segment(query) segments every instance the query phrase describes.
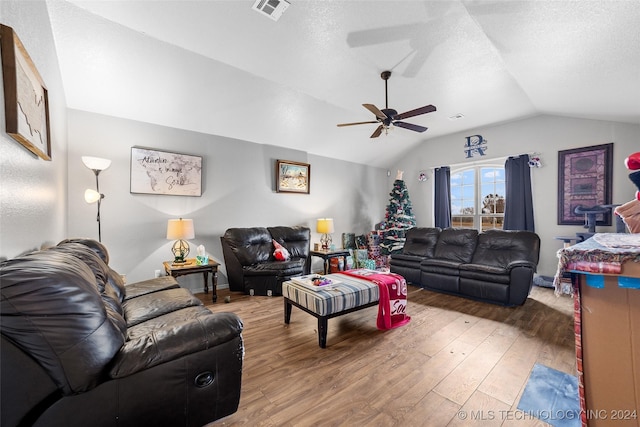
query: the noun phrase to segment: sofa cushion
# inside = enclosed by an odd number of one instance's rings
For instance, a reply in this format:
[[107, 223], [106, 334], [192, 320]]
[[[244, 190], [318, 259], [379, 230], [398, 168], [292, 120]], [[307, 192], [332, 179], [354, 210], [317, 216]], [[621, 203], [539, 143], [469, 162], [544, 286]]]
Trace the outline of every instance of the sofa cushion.
[[510, 284], [510, 275], [508, 270], [502, 268], [475, 264], [464, 264], [460, 266], [459, 273], [460, 277], [468, 278], [488, 282], [492, 282], [506, 284]]
[[244, 273], [247, 276], [267, 276], [271, 275], [281, 277], [290, 276], [298, 274], [302, 274], [304, 266], [305, 260], [301, 259], [292, 259], [287, 261], [274, 261], [261, 263], [243, 267]]
[[478, 280], [460, 277], [459, 290], [461, 295], [484, 301], [493, 302], [497, 302], [506, 305], [510, 305], [509, 303], [510, 285], [502, 283], [497, 283], [494, 281]]
[[179, 285], [175, 277], [170, 276], [162, 276], [160, 277], [146, 280], [133, 283], [133, 284], [125, 286], [125, 299], [129, 299], [134, 298], [151, 293], [169, 289], [179, 288]]
[[107, 284], [112, 288], [111, 291], [115, 293], [119, 301], [122, 302], [125, 297], [125, 293], [124, 282], [119, 274], [108, 266], [109, 262], [109, 256], [108, 251], [102, 243], [91, 239], [86, 239], [76, 238], [74, 239], [66, 239], [60, 242], [57, 246], [64, 246], [69, 243], [74, 243], [81, 244], [92, 250], [95, 254], [99, 256], [107, 267], [108, 271], [107, 280]]
[[527, 231], [488, 230], [482, 233], [478, 237], [478, 243], [472, 261], [473, 264], [490, 266], [502, 269], [509, 269], [516, 265], [521, 266], [528, 263], [532, 269], [537, 265], [539, 253], [539, 237], [535, 233]]
[[197, 305], [184, 308], [161, 315], [147, 320], [134, 326], [128, 328], [127, 333], [127, 340], [133, 340], [151, 334], [160, 329], [171, 327], [172, 325], [177, 324], [191, 320], [196, 319], [201, 316], [206, 316], [211, 315], [211, 311], [203, 305]]
[[154, 330], [148, 334], [136, 336], [125, 343], [112, 362], [109, 373], [112, 378], [122, 378], [143, 370], [174, 360], [186, 355], [209, 349], [232, 340], [239, 336], [244, 325], [234, 313], [222, 312], [214, 315], [197, 315]]
[[[252, 227], [250, 228], [233, 228], [227, 229], [223, 237], [231, 250], [234, 253], [241, 265], [245, 266], [267, 261], [273, 258], [272, 253], [273, 251], [272, 238], [267, 229], [263, 227]], [[294, 254], [290, 252], [293, 257]]]
[[434, 255], [435, 259], [456, 261], [466, 263], [471, 261], [475, 250], [478, 235], [478, 231], [474, 229], [462, 229], [448, 228], [441, 231], [435, 248]]
[[128, 328], [154, 318], [186, 307], [202, 305], [202, 302], [187, 289], [183, 288], [176, 288], [152, 293], [125, 300], [123, 304], [124, 313]]
[[305, 258], [309, 256], [310, 229], [305, 227], [297, 226], [293, 227], [283, 226], [278, 226], [274, 227], [266, 227], [273, 239], [286, 248], [292, 258]]
[[74, 255], [61, 251], [45, 250], [0, 263], [0, 285], [1, 297], [0, 308], [3, 335], [9, 338], [19, 347], [34, 358], [48, 373], [65, 395], [86, 391], [93, 388], [101, 378], [105, 368], [124, 343], [125, 339], [121, 331], [111, 320], [107, 314], [103, 300], [95, 285], [95, 276], [87, 264]]
[[403, 255], [409, 255], [427, 258], [433, 258], [435, 249], [441, 229], [439, 228], [433, 228], [415, 227], [406, 231], [405, 236], [406, 240], [402, 252]]
[[105, 264], [109, 265], [109, 256], [108, 251], [104, 245], [100, 242], [96, 241], [92, 239], [75, 238], [73, 239], [66, 239], [61, 241], [58, 246], [68, 243], [78, 243], [83, 245], [87, 247], [93, 251], [102, 259]]
[[403, 253], [395, 254], [391, 255], [390, 264], [392, 266], [412, 266], [419, 269], [420, 263], [425, 259], [421, 256], [413, 255], [407, 255]]
[[444, 259], [440, 259], [434, 258], [432, 259], [426, 259], [421, 262], [420, 265], [421, 270], [426, 271], [437, 271], [443, 268], [454, 270], [457, 272], [460, 267], [463, 263], [459, 261]]
[[96, 252], [91, 250], [87, 250], [87, 246], [77, 243], [67, 242], [58, 245], [49, 249], [51, 251], [55, 251], [67, 253], [83, 261], [90, 269], [93, 273], [95, 278], [94, 284], [102, 299], [107, 313], [110, 319], [120, 330], [124, 336], [126, 333], [126, 323], [123, 316], [123, 311], [119, 294], [114, 287], [109, 284], [108, 280], [110, 268], [106, 265]]

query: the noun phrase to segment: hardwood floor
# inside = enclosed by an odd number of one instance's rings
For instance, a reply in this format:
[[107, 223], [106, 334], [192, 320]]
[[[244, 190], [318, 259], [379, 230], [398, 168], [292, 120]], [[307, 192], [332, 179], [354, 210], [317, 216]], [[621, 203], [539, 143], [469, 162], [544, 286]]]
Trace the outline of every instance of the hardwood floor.
[[[218, 293], [218, 303], [211, 304], [210, 295], [197, 294], [214, 311], [231, 311], [237, 313], [244, 321], [245, 356], [240, 405], [236, 413], [209, 426], [338, 426], [342, 425], [377, 426], [544, 426], [548, 425], [516, 409], [532, 367], [537, 363], [575, 375], [573, 320], [573, 300], [568, 296], [556, 297], [551, 289], [535, 287], [524, 306], [508, 308], [436, 293], [409, 285], [408, 312], [412, 319], [409, 325], [385, 332], [376, 329], [377, 306], [329, 320], [327, 349], [318, 347], [317, 319], [294, 307], [290, 325], [283, 324], [283, 297], [252, 297], [222, 289]], [[229, 304], [223, 302], [228, 294], [232, 298]]]

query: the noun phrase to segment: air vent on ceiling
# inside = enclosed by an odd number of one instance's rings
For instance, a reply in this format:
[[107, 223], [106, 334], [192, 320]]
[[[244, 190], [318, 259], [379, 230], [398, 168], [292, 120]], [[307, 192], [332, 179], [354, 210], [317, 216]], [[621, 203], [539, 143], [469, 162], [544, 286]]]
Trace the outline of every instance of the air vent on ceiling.
[[267, 16], [276, 22], [281, 17], [284, 12], [290, 5], [289, 1], [283, 0], [256, 0], [253, 6], [253, 9]]

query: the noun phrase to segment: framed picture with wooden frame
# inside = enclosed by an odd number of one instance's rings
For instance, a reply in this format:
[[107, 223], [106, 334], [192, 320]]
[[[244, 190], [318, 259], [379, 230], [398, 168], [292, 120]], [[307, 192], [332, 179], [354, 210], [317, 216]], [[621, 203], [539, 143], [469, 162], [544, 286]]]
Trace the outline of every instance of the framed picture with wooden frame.
[[[613, 143], [599, 145], [561, 151], [558, 152], [558, 225], [579, 225], [585, 223], [585, 214], [575, 214], [575, 208], [579, 206], [586, 208], [603, 205], [610, 205], [612, 198]], [[611, 212], [598, 215], [596, 225], [611, 225]]]
[[283, 160], [276, 160], [276, 191], [280, 193], [295, 193], [310, 194], [310, 164]]
[[30, 151], [45, 160], [51, 160], [51, 148], [49, 114], [48, 91], [38, 71], [21, 41], [11, 27], [0, 24], [0, 42], [5, 105], [6, 132]]

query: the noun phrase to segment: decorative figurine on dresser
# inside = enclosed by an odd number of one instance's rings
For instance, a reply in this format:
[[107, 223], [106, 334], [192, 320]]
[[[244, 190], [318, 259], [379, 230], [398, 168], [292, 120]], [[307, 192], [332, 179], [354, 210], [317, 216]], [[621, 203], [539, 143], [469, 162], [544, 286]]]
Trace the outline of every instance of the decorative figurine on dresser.
[[629, 175], [629, 179], [636, 185], [637, 189], [634, 199], [620, 206], [615, 209], [615, 214], [621, 217], [631, 233], [640, 233], [640, 152], [635, 152], [625, 159], [625, 165], [628, 170], [632, 171]]

